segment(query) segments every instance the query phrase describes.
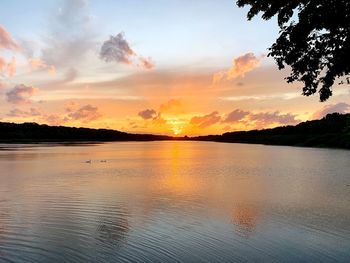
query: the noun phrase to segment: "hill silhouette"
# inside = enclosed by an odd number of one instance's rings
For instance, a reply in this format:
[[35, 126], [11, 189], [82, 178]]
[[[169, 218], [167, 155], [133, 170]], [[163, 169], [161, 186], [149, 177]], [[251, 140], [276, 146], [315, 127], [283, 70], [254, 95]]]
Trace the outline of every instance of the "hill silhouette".
[[40, 125], [36, 123], [26, 123], [20, 124], [4, 122], [0, 122], [0, 142], [5, 143], [21, 143], [44, 142], [86, 142], [129, 141], [180, 140], [203, 141], [225, 142], [234, 143], [244, 143], [278, 145], [320, 147], [343, 148], [350, 149], [350, 114], [346, 114], [332, 113], [320, 120], [306, 121], [294, 126], [286, 126], [269, 129], [245, 131], [229, 132], [219, 135], [214, 135], [191, 137], [174, 137], [162, 135], [140, 134], [134, 134], [108, 129], [97, 129], [56, 126]]

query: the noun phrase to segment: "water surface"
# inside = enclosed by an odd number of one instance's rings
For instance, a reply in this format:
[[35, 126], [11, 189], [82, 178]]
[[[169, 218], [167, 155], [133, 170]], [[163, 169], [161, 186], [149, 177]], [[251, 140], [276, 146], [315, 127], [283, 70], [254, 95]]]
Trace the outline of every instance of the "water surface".
[[170, 142], [124, 142], [83, 145], [0, 145], [0, 262], [350, 262], [350, 151], [340, 150], [200, 142]]

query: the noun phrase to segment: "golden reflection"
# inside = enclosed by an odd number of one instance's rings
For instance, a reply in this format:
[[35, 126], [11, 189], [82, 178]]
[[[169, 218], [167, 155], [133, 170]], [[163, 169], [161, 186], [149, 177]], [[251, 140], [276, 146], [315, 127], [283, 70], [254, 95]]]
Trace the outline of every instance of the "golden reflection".
[[158, 182], [158, 185], [160, 185], [161, 190], [165, 190], [169, 193], [173, 193], [187, 196], [192, 195], [200, 191], [201, 183], [196, 175], [190, 174], [186, 168], [186, 164], [185, 160], [184, 155], [188, 158], [193, 155], [192, 149], [189, 148], [185, 150], [180, 146], [184, 146], [178, 142], [173, 142], [170, 148], [169, 156], [170, 160], [169, 168], [171, 172], [165, 170]]

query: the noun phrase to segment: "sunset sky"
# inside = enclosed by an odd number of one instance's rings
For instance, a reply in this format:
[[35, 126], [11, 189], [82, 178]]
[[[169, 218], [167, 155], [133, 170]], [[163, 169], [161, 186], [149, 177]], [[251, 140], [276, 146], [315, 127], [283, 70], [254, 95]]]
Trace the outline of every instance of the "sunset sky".
[[60, 0], [50, 1], [44, 0], [26, 1], [2, 0], [0, 11], [0, 121], [46, 123], [52, 125], [77, 126], [99, 128], [109, 128], [136, 133], [153, 133], [175, 135], [220, 134], [227, 131], [254, 129], [292, 124], [321, 117], [330, 112], [350, 112], [349, 85], [334, 86], [334, 95], [325, 103], [319, 103], [319, 96], [302, 97], [299, 83], [287, 84], [284, 79], [290, 71], [279, 71], [271, 58], [266, 57], [267, 51], [278, 35], [276, 20], [266, 21], [256, 18], [248, 22], [246, 18], [247, 9], [239, 9], [233, 0], [209, 1], [163, 0], [137, 1]]

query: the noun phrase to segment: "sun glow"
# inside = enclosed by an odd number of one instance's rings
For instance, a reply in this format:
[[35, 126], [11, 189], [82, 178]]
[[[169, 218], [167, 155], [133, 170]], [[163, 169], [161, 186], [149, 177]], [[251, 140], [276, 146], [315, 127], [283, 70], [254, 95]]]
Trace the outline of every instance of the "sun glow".
[[180, 135], [184, 129], [185, 121], [178, 118], [169, 118], [171, 119], [167, 119], [167, 123], [169, 124], [171, 128], [170, 128], [175, 136]]

